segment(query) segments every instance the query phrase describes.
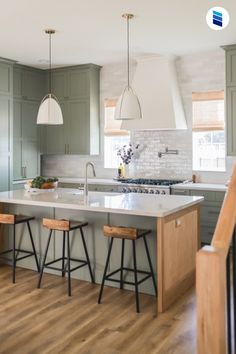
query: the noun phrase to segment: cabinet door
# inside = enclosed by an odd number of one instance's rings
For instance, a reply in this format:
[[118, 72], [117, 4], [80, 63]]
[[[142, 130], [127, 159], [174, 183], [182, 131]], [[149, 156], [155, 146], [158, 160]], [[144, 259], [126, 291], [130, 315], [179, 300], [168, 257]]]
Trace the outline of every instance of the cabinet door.
[[[227, 155], [235, 156], [236, 154], [236, 87], [228, 87], [226, 93], [226, 116], [227, 120], [226, 121], [227, 141]], [[236, 68], [235, 70], [235, 76], [236, 74]]]
[[8, 153], [4, 153], [0, 152], [0, 192], [9, 190], [9, 157]]
[[70, 100], [77, 99], [81, 99], [88, 98], [90, 93], [90, 79], [89, 74], [90, 76], [90, 72], [87, 68], [87, 70], [83, 70], [81, 69], [77, 70], [73, 69], [68, 72], [68, 90], [69, 98]]
[[19, 68], [14, 68], [13, 71], [13, 96], [17, 98], [21, 98], [22, 94], [22, 70]]
[[229, 86], [236, 86], [236, 49], [231, 49], [233, 50], [228, 50], [226, 53], [226, 85]]
[[0, 63], [0, 93], [3, 94], [11, 94], [12, 90], [12, 85], [11, 81], [12, 77], [12, 66], [9, 64], [4, 63]]
[[64, 124], [62, 125], [54, 125], [50, 126], [50, 125], [46, 127], [46, 153], [49, 154], [65, 154], [67, 151], [67, 143], [66, 136], [67, 122], [66, 105], [64, 102], [61, 106], [62, 111]]
[[10, 132], [9, 131], [10, 119], [11, 101], [9, 97], [5, 96], [0, 96], [0, 152], [4, 153], [8, 153], [9, 151], [9, 136]]
[[25, 168], [25, 176], [28, 178], [32, 178], [36, 177], [39, 173], [39, 163], [38, 146], [37, 141], [33, 141], [24, 139], [22, 142], [22, 164]]
[[26, 101], [22, 101], [21, 121], [22, 139], [26, 139], [37, 140], [37, 116], [39, 105], [39, 103], [37, 102]]
[[41, 101], [45, 94], [45, 74], [34, 70], [31, 70], [23, 69], [22, 74], [22, 98], [32, 100], [37, 100]]
[[68, 117], [67, 132], [67, 137], [69, 145], [69, 154], [90, 154], [90, 131], [89, 100], [79, 100], [77, 101], [71, 101], [67, 102], [67, 113]]
[[[57, 72], [53, 72], [52, 75], [52, 93], [56, 96], [59, 101], [62, 101], [69, 98], [67, 84], [67, 73], [63, 71], [59, 71]], [[49, 81], [49, 77], [48, 75], [48, 79]], [[48, 74], [49, 76], [49, 73]]]

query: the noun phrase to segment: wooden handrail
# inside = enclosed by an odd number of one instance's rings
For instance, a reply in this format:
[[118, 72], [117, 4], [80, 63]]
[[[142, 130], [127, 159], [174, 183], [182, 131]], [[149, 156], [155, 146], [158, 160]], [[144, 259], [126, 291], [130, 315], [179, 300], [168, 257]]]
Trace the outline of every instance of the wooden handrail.
[[196, 263], [196, 285], [197, 307], [197, 354], [227, 354], [226, 325], [226, 260], [231, 242], [234, 229], [236, 222], [236, 164], [222, 206], [214, 234], [211, 245], [203, 247], [197, 254]]

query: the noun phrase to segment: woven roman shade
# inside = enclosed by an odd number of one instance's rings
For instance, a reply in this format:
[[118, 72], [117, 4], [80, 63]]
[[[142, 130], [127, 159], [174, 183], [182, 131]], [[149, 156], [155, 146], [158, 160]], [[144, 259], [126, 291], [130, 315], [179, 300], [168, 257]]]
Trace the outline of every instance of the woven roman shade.
[[207, 131], [224, 130], [225, 126], [224, 109], [224, 91], [212, 91], [210, 92], [196, 92], [192, 93], [193, 121], [193, 131]]

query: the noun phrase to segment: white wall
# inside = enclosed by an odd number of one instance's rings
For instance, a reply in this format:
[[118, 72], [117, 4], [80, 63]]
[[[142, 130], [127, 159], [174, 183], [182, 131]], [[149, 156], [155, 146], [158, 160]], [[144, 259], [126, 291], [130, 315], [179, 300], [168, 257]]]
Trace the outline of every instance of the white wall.
[[[192, 172], [191, 168], [192, 164], [192, 143], [191, 136], [192, 114], [192, 106], [191, 95], [193, 91], [198, 91], [219, 90], [224, 89], [225, 81], [225, 68], [224, 51], [218, 48], [217, 50], [189, 55], [184, 56], [178, 59], [176, 63], [178, 78], [188, 125], [188, 131], [155, 131], [133, 132], [131, 136], [132, 141], [141, 144], [141, 151], [139, 155], [131, 165], [129, 169], [130, 175], [139, 177], [182, 178], [191, 178]], [[53, 175], [73, 177], [84, 175], [84, 166], [87, 161], [94, 161], [98, 177], [112, 177], [116, 176], [116, 170], [103, 169], [103, 141], [104, 113], [103, 103], [105, 98], [114, 98], [120, 95], [126, 82], [126, 68], [125, 63], [120, 63], [104, 66], [101, 71], [101, 82], [100, 86], [101, 94], [101, 114], [100, 118], [101, 130], [101, 155], [96, 157], [92, 156], [80, 156], [76, 155], [72, 156], [44, 156], [42, 160], [42, 175]], [[226, 172], [194, 172], [201, 182], [224, 183], [229, 178], [233, 163], [236, 162], [236, 158], [227, 158], [226, 165]], [[163, 151], [166, 146], [172, 149], [179, 149], [179, 155], [162, 156], [161, 160], [158, 156], [158, 151]], [[132, 64], [132, 72], [134, 72], [135, 64]], [[161, 114], [156, 106], [157, 115]]]

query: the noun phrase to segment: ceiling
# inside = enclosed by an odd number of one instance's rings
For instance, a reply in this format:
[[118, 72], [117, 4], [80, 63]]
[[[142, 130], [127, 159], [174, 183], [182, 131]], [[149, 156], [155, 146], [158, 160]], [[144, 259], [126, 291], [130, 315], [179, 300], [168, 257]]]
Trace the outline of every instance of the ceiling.
[[130, 24], [131, 38], [131, 55], [150, 54], [172, 54], [179, 55], [218, 48], [221, 45], [232, 44], [236, 43], [236, 0], [224, 0], [223, 5], [230, 13], [230, 23], [227, 28], [221, 31], [214, 31], [208, 28], [205, 19], [208, 9], [214, 6], [220, 6], [219, 1], [209, 0], [181, 0], [177, 1], [143, 0], [22, 0], [0, 0], [1, 5], [0, 20], [1, 25], [0, 38], [0, 56], [16, 60], [23, 64], [42, 68], [47, 66], [48, 52], [48, 38], [44, 32], [45, 28], [54, 28], [57, 32], [52, 38], [53, 62], [54, 66], [60, 66], [80, 64], [89, 62], [102, 65], [113, 62], [118, 62], [124, 59], [126, 47], [126, 27], [125, 20], [121, 18], [122, 13], [130, 12], [136, 15]]

